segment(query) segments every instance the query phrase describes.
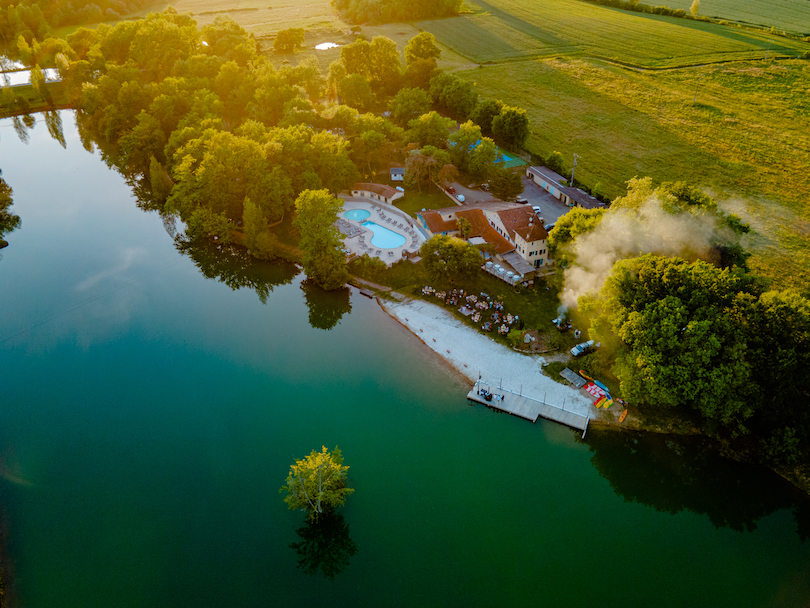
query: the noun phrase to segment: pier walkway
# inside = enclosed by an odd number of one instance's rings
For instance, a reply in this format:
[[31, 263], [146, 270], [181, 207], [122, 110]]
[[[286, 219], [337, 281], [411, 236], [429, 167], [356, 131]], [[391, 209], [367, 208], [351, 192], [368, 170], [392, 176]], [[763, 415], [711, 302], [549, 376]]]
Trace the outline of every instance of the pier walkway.
[[[590, 416], [585, 416], [579, 413], [565, 409], [565, 403], [558, 405], [551, 404], [478, 380], [466, 397], [471, 401], [535, 422], [540, 417], [557, 422], [582, 431], [584, 436], [588, 426]], [[481, 393], [482, 388], [493, 395], [492, 401], [487, 401]]]

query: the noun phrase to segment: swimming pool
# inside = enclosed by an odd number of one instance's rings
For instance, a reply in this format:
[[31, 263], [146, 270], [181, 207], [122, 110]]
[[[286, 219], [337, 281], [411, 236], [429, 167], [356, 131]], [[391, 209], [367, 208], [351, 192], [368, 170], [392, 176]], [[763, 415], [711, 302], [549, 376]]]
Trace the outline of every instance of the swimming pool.
[[392, 249], [404, 245], [406, 241], [406, 237], [402, 235], [377, 224], [373, 222], [368, 221], [361, 224], [372, 231], [373, 235], [370, 242], [374, 246], [384, 249]]
[[370, 216], [370, 212], [368, 210], [358, 209], [352, 209], [344, 213], [345, 218], [357, 221], [361, 221], [366, 219]]

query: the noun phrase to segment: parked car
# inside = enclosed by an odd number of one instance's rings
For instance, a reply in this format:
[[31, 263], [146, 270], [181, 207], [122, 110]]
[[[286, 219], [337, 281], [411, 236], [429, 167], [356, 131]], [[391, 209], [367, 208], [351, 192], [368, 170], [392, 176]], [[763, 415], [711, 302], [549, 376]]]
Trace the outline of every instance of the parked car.
[[536, 215], [541, 213], [541, 207], [537, 206], [532, 206], [532, 208]]
[[600, 346], [600, 343], [595, 343], [594, 340], [589, 340], [586, 342], [584, 342], [575, 346], [571, 349], [571, 354], [575, 357], [577, 357], [590, 352], [594, 350]]
[[527, 204], [529, 200], [524, 197], [518, 197], [517, 199], [516, 197], [516, 202], [520, 204]]
[[450, 194], [455, 194], [456, 192], [455, 188], [453, 187], [448, 187], [447, 190]]
[[465, 196], [461, 194], [457, 195], [456, 194], [456, 198], [459, 200], [457, 201], [464, 202], [465, 200]]

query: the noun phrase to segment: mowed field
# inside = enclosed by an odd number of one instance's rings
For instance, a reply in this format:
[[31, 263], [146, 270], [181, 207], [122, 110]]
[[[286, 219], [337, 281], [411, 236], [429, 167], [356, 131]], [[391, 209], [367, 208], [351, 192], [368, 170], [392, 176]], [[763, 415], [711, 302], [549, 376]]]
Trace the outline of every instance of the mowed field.
[[[456, 72], [475, 83], [479, 93], [529, 110], [532, 131], [526, 147], [544, 156], [555, 150], [562, 152], [569, 169], [574, 153], [580, 154], [576, 177], [611, 197], [622, 194], [625, 181], [635, 176], [650, 176], [656, 181], [685, 180], [711, 192], [727, 210], [737, 213], [751, 223], [757, 233], [746, 243], [754, 252], [751, 268], [775, 279], [777, 285], [806, 289], [810, 282], [810, 134], [810, 62], [747, 62], [647, 73], [577, 58], [557, 58], [500, 64]], [[697, 90], [697, 103], [691, 103]]]
[[[795, 57], [810, 47], [807, 43], [738, 28], [682, 19], [624, 11], [593, 5], [577, 0], [494, 0], [490, 3], [483, 0], [468, 1], [467, 5], [474, 13], [453, 18], [415, 22], [414, 26], [434, 34], [439, 41], [476, 63], [490, 63], [544, 56], [580, 54], [646, 68], [662, 68], [722, 61], [761, 58], [767, 53]], [[791, 0], [797, 4], [807, 0]]]
[[[702, 0], [700, 8], [700, 14], [721, 19], [776, 28], [790, 32], [810, 35], [810, 2], [804, 0], [800, 1], [792, 0]], [[670, 0], [666, 3], [670, 8], [689, 10], [691, 6], [691, 0]]]

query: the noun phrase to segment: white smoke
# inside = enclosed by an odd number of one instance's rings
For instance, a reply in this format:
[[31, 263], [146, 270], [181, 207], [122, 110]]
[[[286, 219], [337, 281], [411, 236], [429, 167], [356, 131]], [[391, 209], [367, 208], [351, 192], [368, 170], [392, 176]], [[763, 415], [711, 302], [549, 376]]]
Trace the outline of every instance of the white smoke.
[[621, 208], [608, 211], [596, 229], [576, 238], [572, 245], [575, 261], [573, 265], [565, 270], [564, 279], [565, 288], [561, 293], [562, 307], [576, 307], [578, 298], [587, 293], [598, 293], [617, 261], [650, 253], [663, 256], [677, 256], [691, 261], [697, 259], [709, 260], [712, 256], [713, 246], [724, 234], [727, 229], [719, 227], [714, 216], [706, 214], [685, 212], [674, 214], [664, 209], [660, 200], [654, 196], [649, 198], [638, 208]]

